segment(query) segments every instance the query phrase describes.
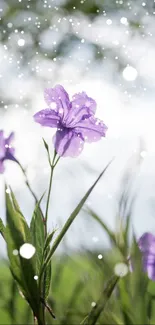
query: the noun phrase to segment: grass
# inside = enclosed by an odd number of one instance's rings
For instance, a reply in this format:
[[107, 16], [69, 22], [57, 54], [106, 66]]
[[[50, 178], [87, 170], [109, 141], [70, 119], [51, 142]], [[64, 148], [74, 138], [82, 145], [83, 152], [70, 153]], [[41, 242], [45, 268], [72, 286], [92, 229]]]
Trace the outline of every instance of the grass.
[[[48, 302], [56, 315], [56, 320], [52, 319], [50, 315], [46, 316], [48, 324], [59, 324], [63, 325], [68, 324], [81, 324], [92, 308], [92, 304], [97, 302], [102, 295], [105, 285], [113, 273], [114, 265], [122, 260], [118, 249], [114, 247], [110, 249], [102, 252], [103, 258], [99, 261], [98, 256], [99, 252], [93, 252], [86, 251], [80, 254], [58, 256], [53, 259], [52, 264], [52, 269], [53, 275], [50, 296]], [[151, 324], [150, 321], [155, 320], [154, 305], [154, 300], [151, 307], [149, 300], [150, 294], [148, 294], [148, 282], [150, 287], [151, 296], [155, 294], [155, 284], [147, 279], [146, 275], [138, 270], [138, 274], [134, 273], [130, 273], [125, 277], [120, 280], [112, 296], [108, 302], [104, 311], [101, 315], [96, 324]], [[33, 324], [33, 320], [30, 309], [25, 301], [20, 295], [10, 273], [7, 265], [1, 260], [0, 271], [0, 316], [0, 324]], [[150, 318], [147, 316], [151, 314]]]
[[[104, 260], [99, 260], [98, 257], [99, 252], [94, 252], [93, 254], [87, 251], [82, 253], [69, 256], [60, 256], [53, 259], [52, 266], [52, 271], [53, 273], [51, 291], [49, 299], [49, 303], [52, 307], [57, 317], [56, 321], [52, 319], [50, 315], [48, 318], [49, 324], [64, 324], [70, 321], [70, 324], [79, 324], [91, 309], [92, 302], [96, 301], [103, 290], [106, 278], [110, 275], [107, 264], [104, 263]], [[0, 309], [1, 311], [0, 324], [31, 324], [33, 321], [28, 305], [19, 293], [12, 279], [12, 277], [7, 264], [1, 261], [0, 268]], [[106, 252], [105, 255], [109, 257], [110, 252]]]
[[[47, 311], [47, 324], [64, 325], [78, 325], [82, 324], [89, 325], [103, 325], [120, 324], [124, 325], [147, 324], [145, 325], [155, 324], [155, 282], [148, 279], [147, 274], [143, 273], [141, 255], [133, 234], [131, 237], [130, 217], [131, 207], [125, 211], [127, 204], [128, 194], [125, 193], [120, 205], [124, 210], [124, 216], [117, 219], [117, 231], [112, 232], [102, 220], [102, 218], [90, 210], [85, 211], [94, 222], [98, 222], [103, 231], [103, 235], [108, 234], [112, 247], [108, 250], [103, 247], [98, 251], [84, 251], [69, 254], [55, 255], [52, 259], [52, 280], [50, 293], [48, 301], [48, 305], [54, 312], [56, 319], [53, 319]], [[0, 324], [35, 324], [29, 306], [20, 294], [15, 282], [13, 280], [7, 262], [1, 260], [0, 265]], [[115, 265], [122, 262], [129, 266], [128, 261], [129, 255], [132, 258], [133, 272], [129, 270], [127, 275], [119, 278], [113, 290], [114, 274]], [[99, 254], [102, 254], [101, 259], [97, 258]]]

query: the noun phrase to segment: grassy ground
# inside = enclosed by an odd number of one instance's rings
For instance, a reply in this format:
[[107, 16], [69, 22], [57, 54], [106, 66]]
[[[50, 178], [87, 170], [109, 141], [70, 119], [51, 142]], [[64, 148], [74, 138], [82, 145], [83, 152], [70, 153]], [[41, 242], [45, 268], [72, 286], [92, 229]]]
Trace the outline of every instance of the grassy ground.
[[[120, 231], [113, 233], [107, 227], [99, 217], [93, 214], [93, 218], [97, 221], [110, 238], [111, 242], [111, 247], [108, 251], [103, 248], [96, 252], [86, 251], [74, 254], [57, 256], [52, 260], [52, 280], [50, 294], [48, 301], [49, 306], [53, 309], [57, 319], [53, 319], [47, 311], [47, 324], [64, 325], [72, 325], [87, 324], [87, 318], [91, 310], [95, 310], [100, 307], [100, 314], [96, 321], [93, 320], [88, 324], [93, 325], [98, 324], [102, 325], [119, 324], [128, 324], [132, 325], [137, 324], [155, 324], [155, 282], [151, 281], [143, 271], [140, 253], [134, 238], [129, 242], [129, 218], [126, 218], [120, 226]], [[0, 266], [0, 324], [34, 324], [33, 318], [29, 307], [20, 294], [15, 284], [12, 279], [7, 262], [1, 261]], [[129, 271], [127, 275], [119, 279], [117, 284], [110, 297], [107, 288], [109, 288], [109, 281], [115, 274], [114, 270], [116, 265], [121, 262], [128, 264], [127, 259], [130, 254], [132, 259], [133, 272]], [[98, 258], [100, 253], [102, 258]]]
[[[51, 287], [51, 293], [49, 299], [49, 304], [53, 309], [56, 315], [56, 320], [53, 320], [50, 315], [48, 318], [49, 324], [69, 324], [80, 324], [90, 310], [93, 302], [97, 301], [98, 298], [103, 290], [106, 279], [108, 276], [112, 275], [112, 270], [107, 266], [107, 262], [105, 263], [104, 259], [108, 259], [107, 257], [110, 253], [103, 255], [103, 259], [99, 260], [98, 257], [99, 252], [92, 253], [88, 252], [84, 252], [83, 254], [71, 256], [61, 256], [54, 259], [52, 268], [53, 276]], [[27, 304], [18, 292], [16, 285], [12, 280], [8, 265], [1, 260], [0, 269], [0, 324], [29, 324], [33, 323], [32, 315]]]
[[[50, 315], [47, 318], [48, 324], [59, 324], [63, 325], [68, 324], [82, 324], [82, 322], [90, 311], [93, 303], [97, 302], [100, 296], [102, 296], [105, 285], [114, 272], [113, 270], [116, 262], [120, 262], [121, 258], [118, 250], [113, 247], [111, 250], [102, 252], [103, 258], [99, 261], [98, 256], [99, 252], [82, 252], [84, 253], [68, 256], [62, 256], [58, 257], [53, 260], [53, 276], [50, 296], [48, 301], [53, 310], [56, 315], [56, 320], [52, 319]], [[137, 270], [138, 272], [130, 273], [125, 277], [120, 280], [105, 308], [96, 324], [154, 324], [155, 320], [154, 309], [154, 301], [150, 302], [149, 297], [155, 293], [155, 286], [153, 282], [148, 280], [145, 274]], [[12, 279], [8, 266], [3, 262], [1, 262], [0, 269], [0, 324], [33, 324], [33, 319], [29, 307], [19, 293]]]

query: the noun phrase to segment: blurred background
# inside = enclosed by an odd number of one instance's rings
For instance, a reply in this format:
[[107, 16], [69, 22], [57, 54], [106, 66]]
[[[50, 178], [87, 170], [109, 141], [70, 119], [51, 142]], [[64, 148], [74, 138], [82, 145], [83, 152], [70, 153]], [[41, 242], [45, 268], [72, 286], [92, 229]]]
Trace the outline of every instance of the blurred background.
[[[155, 202], [155, 125], [155, 44], [154, 40], [155, 26], [155, 1], [150, 0], [36, 0], [0, 0], [0, 129], [4, 129], [6, 134], [15, 130], [15, 140], [16, 156], [27, 170], [29, 182], [39, 198], [47, 188], [49, 179], [49, 168], [46, 154], [42, 139], [44, 137], [53, 153], [52, 138], [55, 130], [43, 128], [33, 122], [33, 114], [46, 107], [43, 96], [44, 87], [53, 87], [57, 84], [63, 85], [71, 97], [74, 93], [84, 91], [97, 101], [97, 117], [103, 120], [108, 127], [107, 137], [96, 143], [86, 145], [81, 155], [77, 158], [61, 158], [55, 171], [50, 208], [49, 229], [60, 228], [79, 201], [112, 157], [116, 158], [89, 198], [83, 211], [79, 214], [60, 247], [64, 259], [56, 260], [54, 271], [53, 290], [56, 300], [58, 300], [57, 311], [61, 318], [61, 325], [71, 319], [72, 323], [79, 324], [79, 318], [74, 317], [74, 322], [66, 306], [75, 305], [81, 320], [97, 298], [101, 285], [109, 271], [109, 267], [104, 264], [103, 253], [110, 245], [110, 241], [101, 224], [91, 218], [87, 209], [94, 211], [106, 225], [117, 232], [118, 224], [118, 217], [125, 217], [130, 213], [136, 236], [140, 236], [145, 231], [155, 232], [154, 210]], [[15, 285], [11, 280], [8, 269], [4, 262], [0, 269], [0, 294], [1, 322], [6, 324], [21, 323], [23, 319], [26, 325], [31, 319], [30, 313], [22, 299], [17, 296], [17, 303], [15, 299], [17, 293]], [[12, 162], [6, 162], [6, 173], [0, 176], [1, 217], [5, 221], [4, 196], [4, 181], [6, 180], [12, 187], [27, 219], [30, 220], [34, 206], [34, 201], [24, 183], [24, 178], [18, 166]], [[7, 253], [2, 238], [0, 244], [0, 254], [4, 259]], [[76, 299], [85, 286], [85, 291], [81, 305]], [[112, 314], [110, 319], [106, 318], [106, 324], [116, 323], [116, 318]], [[69, 252], [77, 252], [81, 257], [74, 256], [74, 261], [69, 258]], [[41, 207], [45, 208], [46, 193]], [[71, 289], [67, 286], [70, 278]], [[116, 256], [110, 263], [114, 264]], [[59, 301], [62, 296], [65, 302]], [[60, 317], [56, 324], [60, 324]], [[112, 302], [110, 310], [114, 307]]]
[[[114, 156], [115, 160], [104, 177], [97, 186], [87, 202], [87, 206], [96, 211], [114, 230], [116, 225], [115, 219], [119, 204], [120, 196], [125, 185], [124, 180], [124, 172], [130, 174], [132, 181], [131, 192], [137, 191], [136, 200], [132, 210], [132, 220], [138, 236], [146, 230], [155, 230], [155, 225], [153, 212], [155, 187], [154, 167], [155, 163], [155, 150], [154, 141], [155, 131], [154, 124], [155, 112], [154, 108], [155, 96], [154, 92], [155, 78], [155, 70], [154, 59], [155, 55], [154, 28], [155, 2], [149, 0], [144, 2], [139, 0], [130, 1], [96, 0], [67, 1], [63, 0], [0, 0], [0, 128], [5, 130], [6, 136], [11, 130], [15, 131], [15, 140], [16, 156], [27, 170], [29, 180], [39, 198], [47, 188], [49, 176], [49, 167], [42, 140], [43, 136], [53, 152], [52, 137], [55, 131], [35, 124], [32, 117], [35, 112], [46, 107], [43, 96], [44, 87], [52, 87], [58, 83], [63, 85], [72, 97], [75, 92], [85, 91], [97, 101], [97, 116], [104, 121], [108, 128], [107, 137], [99, 142], [91, 144], [86, 144], [83, 153], [76, 159], [69, 158], [61, 159], [55, 173], [51, 203], [51, 218], [49, 218], [49, 227], [60, 227], [69, 214], [106, 164]], [[68, 234], [66, 241], [71, 249], [108, 245], [107, 239], [102, 234], [98, 225], [93, 225], [84, 211], [78, 217]], [[31, 218], [34, 202], [24, 184], [24, 178], [17, 165], [11, 162], [6, 162], [6, 172], [1, 177], [0, 187], [1, 205], [4, 205], [4, 178], [9, 182], [14, 190], [28, 220]], [[2, 207], [0, 216], [5, 217], [5, 212]], [[47, 200], [45, 195], [43, 206]]]

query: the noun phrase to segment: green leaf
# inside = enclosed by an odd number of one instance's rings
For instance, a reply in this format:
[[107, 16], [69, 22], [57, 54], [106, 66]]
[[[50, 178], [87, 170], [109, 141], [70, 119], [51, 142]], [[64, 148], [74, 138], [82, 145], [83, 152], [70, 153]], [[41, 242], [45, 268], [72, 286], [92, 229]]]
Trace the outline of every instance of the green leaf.
[[47, 257], [42, 270], [42, 274], [44, 272], [44, 268], [46, 268], [46, 266], [50, 261], [55, 251], [66, 233], [76, 217], [82, 208], [87, 199], [96, 185], [100, 179], [104, 174], [109, 166], [113, 160], [113, 158], [107, 165], [101, 173], [94, 183], [89, 189], [81, 200], [77, 206], [71, 214], [67, 221], [66, 222], [60, 233], [57, 237], [50, 251], [50, 252]]
[[[21, 212], [17, 204], [15, 203], [16, 201], [12, 191], [10, 190], [11, 191], [11, 195], [10, 195], [6, 193], [6, 197], [5, 195], [6, 201], [6, 212], [7, 224], [9, 228], [12, 233], [12, 237], [16, 243], [17, 247], [16, 249], [19, 249], [21, 245], [25, 243], [26, 242], [30, 242], [30, 233], [29, 228], [24, 217]], [[14, 198], [14, 200], [11, 199]]]
[[18, 292], [16, 283], [14, 279], [12, 277], [10, 284], [10, 297], [9, 301], [8, 301], [6, 306], [7, 308], [7, 310], [11, 318], [11, 322], [12, 324], [16, 324], [16, 308]]
[[131, 217], [130, 212], [127, 216], [126, 221], [125, 228], [123, 236], [124, 236], [125, 245], [126, 249], [128, 247], [129, 235], [131, 221]]
[[32, 243], [36, 249], [35, 260], [35, 265], [36, 275], [39, 275], [42, 262], [43, 262], [43, 256], [45, 240], [45, 236], [44, 221], [41, 209], [40, 208], [40, 200], [36, 205], [35, 210], [34, 210], [30, 226], [31, 237], [32, 239]]
[[[52, 166], [54, 163], [55, 159], [57, 155], [56, 150], [54, 150], [54, 154], [52, 163], [51, 160], [51, 159], [48, 145], [44, 139], [43, 140], [43, 141], [45, 148], [47, 152], [48, 159], [50, 167], [52, 167]], [[60, 157], [59, 157], [56, 163], [57, 163]]]
[[34, 263], [34, 258], [29, 259], [25, 259], [19, 254], [15, 256], [13, 253], [14, 250], [19, 251], [21, 246], [25, 243], [31, 243], [31, 236], [29, 228], [24, 217], [20, 211], [16, 200], [12, 191], [10, 195], [6, 193], [6, 212], [7, 224], [5, 234], [5, 239], [6, 237], [8, 255], [10, 263], [10, 267], [12, 274], [14, 278], [17, 282], [19, 287], [26, 299], [30, 305], [35, 315], [37, 316], [39, 312], [40, 308], [40, 301], [39, 292], [38, 288], [37, 283], [34, 279], [35, 274]]
[[155, 282], [150, 280], [149, 279], [147, 290], [149, 294], [155, 298]]
[[132, 299], [132, 304], [135, 308], [133, 309], [134, 319], [135, 324], [147, 323], [147, 297], [148, 277], [147, 275], [144, 271], [143, 273], [142, 254], [139, 249], [135, 235], [133, 235], [133, 241], [131, 259], [133, 270], [133, 271], [130, 275], [130, 284], [129, 282]]
[[92, 218], [96, 220], [98, 222], [108, 235], [112, 243], [116, 246], [116, 242], [115, 235], [103, 221], [93, 210], [89, 209], [88, 208], [88, 212]]
[[[43, 298], [44, 296], [46, 300], [47, 299], [50, 291], [51, 281], [51, 261], [47, 266], [45, 270], [44, 281], [44, 285], [43, 288], [44, 286]], [[44, 257], [46, 258], [50, 251], [50, 243], [56, 231], [55, 229], [51, 234], [48, 235], [45, 242], [44, 251]]]
[[49, 149], [48, 145], [44, 139], [43, 137], [43, 141], [45, 148], [49, 154]]
[[[36, 249], [35, 260], [36, 270], [36, 274], [40, 276], [40, 273], [41, 267], [45, 257], [46, 257], [50, 250], [50, 245], [49, 247], [50, 242], [52, 239], [55, 232], [54, 230], [50, 235], [47, 236], [46, 241], [45, 240], [45, 232], [44, 221], [44, 217], [40, 208], [40, 204], [42, 199], [42, 197], [35, 208], [31, 222], [30, 229], [32, 238], [32, 242]], [[49, 264], [46, 269], [43, 281], [43, 289], [42, 296], [45, 300], [48, 297], [50, 288], [51, 280], [51, 264]]]
[[44, 290], [44, 294], [45, 300], [47, 299], [50, 291], [51, 281], [51, 264], [50, 262], [47, 266], [46, 270], [45, 271], [45, 277]]
[[10, 193], [13, 205], [14, 205], [14, 209], [22, 215], [22, 211], [21, 213], [20, 208], [14, 194], [10, 186], [10, 189], [11, 193]]
[[63, 318], [61, 322], [61, 325], [66, 325], [68, 322], [70, 315], [76, 306], [77, 300], [79, 300], [79, 296], [84, 288], [84, 282], [80, 280], [75, 284], [75, 286], [72, 291], [72, 293], [67, 304]]
[[102, 312], [103, 312], [106, 305], [106, 304], [111, 296], [116, 285], [119, 279], [119, 277], [117, 276], [113, 276], [109, 281], [106, 286], [101, 296], [95, 306], [96, 307], [93, 307], [89, 314], [87, 319], [86, 320], [85, 324], [90, 325], [95, 325], [101, 313]]
[[45, 243], [44, 250], [45, 252], [46, 250], [50, 244], [56, 231], [57, 230], [53, 230], [53, 232], [47, 236]]
[[120, 297], [120, 303], [121, 309], [125, 324], [134, 325], [135, 323], [133, 315], [133, 309], [131, 297], [129, 293], [129, 281], [130, 273], [128, 276], [121, 279], [120, 280], [118, 285], [119, 289]]
[[0, 232], [3, 238], [5, 239], [5, 227], [1, 218], [0, 219]]

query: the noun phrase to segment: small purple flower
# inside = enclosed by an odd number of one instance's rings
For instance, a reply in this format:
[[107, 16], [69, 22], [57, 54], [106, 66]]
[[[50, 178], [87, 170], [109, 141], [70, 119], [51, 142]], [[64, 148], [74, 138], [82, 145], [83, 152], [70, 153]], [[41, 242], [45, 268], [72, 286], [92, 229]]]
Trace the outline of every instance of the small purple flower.
[[58, 129], [53, 139], [54, 145], [57, 153], [61, 156], [68, 156], [75, 157], [79, 155], [83, 149], [84, 142], [89, 142], [89, 143], [100, 140], [105, 135], [107, 128], [103, 122], [94, 117], [96, 109], [96, 102], [91, 98], [87, 96], [85, 92], [80, 93], [74, 95], [72, 101], [70, 101], [68, 93], [65, 90], [61, 85], [57, 85], [53, 88], [45, 89], [44, 96], [46, 102], [49, 107], [45, 109], [40, 111], [34, 115], [35, 121], [43, 126], [45, 126]]
[[138, 242], [138, 245], [140, 250], [142, 254], [142, 261], [144, 272], [146, 272], [148, 275], [149, 279], [155, 281], [155, 237], [153, 234], [146, 232], [140, 238]]
[[7, 160], [12, 160], [17, 162], [16, 158], [14, 156], [15, 149], [11, 146], [11, 143], [14, 137], [14, 133], [12, 132], [7, 139], [6, 137], [5, 139], [4, 135], [4, 131], [1, 130], [0, 133], [0, 173], [3, 173], [5, 168], [4, 167], [4, 161]]

